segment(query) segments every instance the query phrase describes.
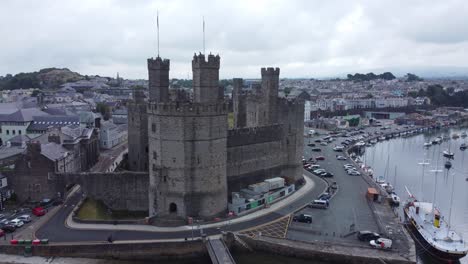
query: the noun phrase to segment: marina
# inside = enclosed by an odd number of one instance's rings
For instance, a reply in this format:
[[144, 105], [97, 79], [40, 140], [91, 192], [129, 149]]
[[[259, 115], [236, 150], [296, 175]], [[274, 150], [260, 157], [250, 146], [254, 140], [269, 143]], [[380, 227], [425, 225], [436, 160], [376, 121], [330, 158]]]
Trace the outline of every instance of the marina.
[[[401, 205], [409, 197], [406, 188], [413, 192], [413, 203], [407, 204], [395, 210], [402, 220], [406, 217], [408, 226], [414, 235], [419, 233], [420, 237], [412, 237], [420, 242], [433, 241], [429, 244], [417, 243], [418, 248], [418, 263], [432, 263], [430, 259], [436, 259], [439, 254], [434, 248], [441, 247], [442, 251], [460, 253], [457, 251], [466, 251], [466, 244], [455, 242], [459, 241], [463, 242], [468, 236], [468, 197], [466, 192], [467, 184], [468, 166], [464, 165], [467, 161], [464, 153], [465, 139], [466, 132], [461, 129], [443, 129], [403, 138], [395, 138], [389, 141], [384, 141], [367, 148], [360, 157], [364, 164], [372, 169], [376, 175], [386, 175], [375, 178], [382, 186], [389, 182], [393, 184], [394, 196], [401, 198]], [[442, 257], [453, 259], [457, 259], [467, 253], [463, 253]], [[468, 263], [468, 257], [462, 257], [460, 263]], [[395, 169], [394, 173], [388, 173], [388, 166]], [[422, 201], [417, 201], [414, 197], [418, 197]], [[431, 147], [426, 143], [431, 142]], [[418, 211], [416, 215], [416, 207]]]

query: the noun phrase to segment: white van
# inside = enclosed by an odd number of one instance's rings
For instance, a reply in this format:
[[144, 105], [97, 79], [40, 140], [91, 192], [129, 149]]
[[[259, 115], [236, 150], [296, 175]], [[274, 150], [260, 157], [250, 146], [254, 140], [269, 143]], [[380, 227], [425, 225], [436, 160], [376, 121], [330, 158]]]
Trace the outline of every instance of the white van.
[[26, 223], [27, 223], [31, 222], [31, 218], [30, 215], [22, 215], [16, 218], [18, 219]]
[[384, 238], [380, 238], [376, 240], [372, 240], [369, 242], [371, 247], [375, 248], [386, 249], [390, 249], [392, 246], [392, 240], [390, 239]]
[[323, 200], [314, 200], [313, 202], [309, 204], [310, 209], [311, 208], [326, 209], [328, 208], [328, 204], [327, 201]]

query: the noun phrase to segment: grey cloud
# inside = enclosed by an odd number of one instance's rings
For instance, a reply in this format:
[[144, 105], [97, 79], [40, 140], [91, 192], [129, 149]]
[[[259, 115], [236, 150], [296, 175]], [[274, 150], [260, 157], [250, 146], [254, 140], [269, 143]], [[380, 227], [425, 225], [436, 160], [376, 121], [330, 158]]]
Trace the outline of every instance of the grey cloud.
[[131, 78], [146, 78], [146, 58], [156, 56], [156, 9], [160, 14], [161, 56], [171, 59], [171, 77], [186, 78], [190, 70], [190, 62], [194, 52], [202, 51], [202, 15], [206, 21], [206, 42], [207, 52], [219, 53], [222, 59], [221, 77], [259, 77], [259, 67], [270, 66], [282, 67], [282, 77], [304, 77], [333, 76], [340, 73], [379, 68], [415, 67], [428, 65], [463, 66], [468, 57], [466, 46], [468, 38], [468, 29], [463, 23], [468, 14], [468, 10], [463, 0], [454, 0], [429, 3], [425, 1], [373, 1], [369, 0], [353, 1], [261, 1], [153, 1], [109, 0], [35, 1], [31, 0], [17, 1], [0, 1], [0, 36], [0, 75], [25, 71], [32, 71], [51, 66], [64, 67], [86, 74], [115, 75], [117, 71], [123, 76]]

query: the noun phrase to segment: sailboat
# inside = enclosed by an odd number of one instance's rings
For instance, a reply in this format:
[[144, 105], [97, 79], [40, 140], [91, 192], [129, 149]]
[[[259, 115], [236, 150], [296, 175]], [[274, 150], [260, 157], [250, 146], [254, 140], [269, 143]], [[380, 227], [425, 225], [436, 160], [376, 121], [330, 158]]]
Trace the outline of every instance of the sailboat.
[[447, 160], [444, 165], [444, 166], [446, 169], [450, 169], [452, 166], [452, 162], [451, 164], [450, 160]]
[[443, 152], [443, 156], [447, 158], [454, 158], [454, 153], [449, 151], [450, 150], [444, 150]]
[[[390, 202], [392, 206], [398, 207], [400, 204], [400, 197], [392, 190], [390, 194], [390, 198], [391, 198]], [[397, 168], [395, 165], [395, 172], [394, 181], [393, 185], [396, 187]]]
[[462, 143], [460, 146], [460, 150], [466, 150], [467, 148], [467, 147], [466, 143]]
[[[437, 187], [437, 175], [438, 169], [435, 170], [434, 198], [433, 202], [420, 201], [405, 187], [408, 194], [408, 198], [405, 203], [404, 207], [404, 211], [406, 226], [410, 232], [413, 239], [419, 243], [431, 256], [444, 261], [455, 261], [468, 255], [468, 246], [460, 235], [455, 231], [451, 229], [450, 224], [446, 222], [440, 211], [434, 206]], [[424, 175], [424, 166], [428, 164], [423, 162], [423, 169], [421, 185], [421, 200], [422, 194]], [[453, 200], [453, 183], [452, 186], [452, 192], [451, 203]], [[451, 207], [450, 209], [449, 220], [451, 215]]]

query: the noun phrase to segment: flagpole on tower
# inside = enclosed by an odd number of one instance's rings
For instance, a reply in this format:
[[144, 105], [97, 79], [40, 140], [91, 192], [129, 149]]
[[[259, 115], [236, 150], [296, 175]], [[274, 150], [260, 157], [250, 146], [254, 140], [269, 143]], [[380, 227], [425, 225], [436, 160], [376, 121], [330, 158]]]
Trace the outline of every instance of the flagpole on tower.
[[204, 15], [203, 18], [203, 54], [205, 54], [205, 24]]
[[159, 58], [159, 12], [157, 9], [157, 55]]

